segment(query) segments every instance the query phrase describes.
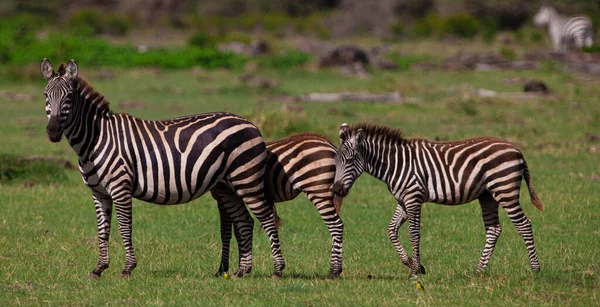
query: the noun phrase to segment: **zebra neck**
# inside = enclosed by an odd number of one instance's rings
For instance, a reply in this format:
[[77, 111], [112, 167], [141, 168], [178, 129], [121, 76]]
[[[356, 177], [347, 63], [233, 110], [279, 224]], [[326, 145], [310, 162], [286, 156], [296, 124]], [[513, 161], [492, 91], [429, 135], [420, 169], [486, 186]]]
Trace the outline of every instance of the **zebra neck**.
[[367, 139], [364, 143], [368, 145], [363, 147], [362, 152], [366, 164], [365, 167], [365, 172], [382, 181], [387, 183], [391, 183], [394, 170], [405, 166], [405, 157], [407, 150], [410, 150], [405, 140], [397, 141], [390, 141], [388, 140], [383, 144], [376, 139]]
[[108, 107], [108, 102], [100, 93], [96, 91], [85, 81], [78, 79], [77, 89], [73, 95], [73, 100], [69, 119], [65, 128], [64, 133], [67, 138], [69, 143], [81, 159], [80, 160], [86, 161], [93, 155], [94, 150], [103, 131], [106, 131], [112, 115]]

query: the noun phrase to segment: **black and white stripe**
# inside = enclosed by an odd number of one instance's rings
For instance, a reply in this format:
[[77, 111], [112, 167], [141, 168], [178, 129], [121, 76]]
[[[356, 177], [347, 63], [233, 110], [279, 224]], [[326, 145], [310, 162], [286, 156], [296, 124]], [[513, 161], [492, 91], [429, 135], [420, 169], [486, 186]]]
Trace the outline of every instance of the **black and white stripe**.
[[[332, 243], [331, 266], [329, 278], [336, 278], [342, 273], [342, 255], [343, 223], [338, 214], [341, 209], [342, 198], [335, 196], [330, 189], [335, 175], [335, 161], [336, 149], [334, 145], [321, 135], [310, 133], [302, 133], [293, 135], [278, 141], [267, 143], [267, 163], [265, 177], [265, 184], [267, 191], [267, 197], [277, 203], [292, 200], [303, 191], [318, 210], [332, 237]], [[222, 255], [222, 260], [218, 275], [228, 272], [229, 262], [229, 246], [232, 235], [232, 223], [240, 252], [240, 263], [247, 257], [247, 247], [251, 245], [252, 233], [252, 219], [248, 213], [238, 212], [229, 213], [232, 203], [240, 202], [239, 198], [233, 198], [224, 197], [218, 193], [212, 193], [218, 202], [221, 215]], [[235, 274], [240, 275], [249, 273], [238, 270]]]
[[84, 80], [78, 77], [78, 66], [73, 60], [60, 66], [58, 73], [54, 72], [50, 63], [45, 58], [41, 65], [41, 73], [49, 82], [45, 90], [47, 111], [49, 120], [47, 132], [52, 142], [59, 142], [63, 134], [79, 157], [79, 166], [84, 181], [92, 191], [98, 220], [99, 244], [99, 258], [97, 266], [90, 274], [91, 278], [99, 277], [109, 264], [108, 245], [112, 209], [114, 205], [126, 252], [126, 263], [121, 275], [128, 277], [137, 264], [132, 241], [132, 197], [157, 204], [177, 204], [189, 202], [211, 189], [221, 188], [224, 194], [234, 195], [242, 200], [236, 210], [245, 211], [244, 202], [261, 222], [271, 241], [271, 247], [275, 269], [273, 274], [280, 277], [285, 264], [280, 250], [273, 203], [266, 198], [263, 179], [267, 154], [265, 144], [259, 131], [253, 124], [244, 119], [229, 113], [207, 113], [161, 121], [147, 121], [125, 114], [117, 114], [110, 112], [107, 101]]
[[536, 14], [533, 19], [534, 25], [541, 27], [546, 27], [553, 43], [553, 49], [556, 51], [566, 51], [570, 49], [579, 49], [585, 46], [592, 46], [594, 33], [592, 23], [589, 17], [582, 15], [577, 15], [569, 17], [561, 15], [551, 5], [543, 5]]
[[[416, 278], [418, 273], [426, 273], [420, 262], [419, 244], [420, 238], [420, 221], [421, 207], [424, 202], [430, 202], [448, 205], [459, 205], [478, 199], [481, 205], [486, 233], [486, 243], [477, 267], [478, 272], [484, 271], [490, 259], [501, 230], [498, 214], [499, 206], [504, 209], [524, 240], [528, 251], [530, 266], [533, 271], [538, 271], [540, 266], [535, 247], [531, 223], [524, 213], [519, 202], [521, 180], [525, 179], [534, 206], [540, 210], [544, 208], [531, 183], [528, 168], [521, 151], [509, 142], [496, 138], [477, 138], [451, 142], [432, 142], [422, 139], [407, 139], [402, 136], [400, 131], [381, 126], [359, 124], [351, 127], [343, 123], [340, 129], [340, 147], [336, 156], [336, 176], [332, 190], [337, 195], [346, 196], [356, 179], [364, 171], [385, 182], [398, 203], [395, 213], [388, 227], [388, 235], [404, 264], [411, 269], [410, 278]], [[407, 219], [409, 223], [409, 232], [413, 253], [413, 259], [407, 255], [398, 239], [398, 230]]]

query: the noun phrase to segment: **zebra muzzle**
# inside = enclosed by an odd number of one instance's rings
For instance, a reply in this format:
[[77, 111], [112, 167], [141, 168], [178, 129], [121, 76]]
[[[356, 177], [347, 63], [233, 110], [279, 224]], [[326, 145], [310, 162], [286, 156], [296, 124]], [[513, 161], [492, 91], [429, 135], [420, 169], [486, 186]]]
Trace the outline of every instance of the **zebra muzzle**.
[[348, 192], [349, 192], [347, 188], [345, 187], [341, 181], [336, 181], [331, 187], [331, 191], [336, 195], [343, 197], [347, 196]]
[[50, 141], [55, 143], [60, 141], [62, 136], [62, 131], [59, 120], [51, 117], [48, 123], [46, 131]]

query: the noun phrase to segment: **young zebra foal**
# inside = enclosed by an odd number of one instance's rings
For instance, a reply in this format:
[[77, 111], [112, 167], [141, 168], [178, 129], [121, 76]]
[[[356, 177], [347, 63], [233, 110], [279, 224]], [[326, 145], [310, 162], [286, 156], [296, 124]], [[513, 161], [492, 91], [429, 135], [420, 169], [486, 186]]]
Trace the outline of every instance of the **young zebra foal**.
[[577, 50], [585, 46], [592, 46], [594, 32], [592, 22], [589, 17], [582, 15], [577, 15], [569, 17], [564, 16], [559, 13], [551, 5], [543, 5], [533, 18], [534, 24], [539, 27], [546, 27], [552, 41], [554, 50], [563, 52], [573, 48]]
[[229, 187], [225, 193], [241, 198], [239, 206], [231, 210], [246, 212], [245, 203], [260, 221], [269, 237], [274, 265], [274, 276], [280, 276], [285, 265], [281, 252], [277, 229], [274, 220], [274, 204], [266, 199], [263, 178], [265, 169], [266, 147], [259, 130], [247, 120], [228, 113], [207, 113], [160, 121], [149, 121], [136, 118], [127, 114], [116, 114], [109, 110], [108, 101], [87, 82], [78, 76], [78, 67], [74, 60], [62, 64], [56, 74], [48, 60], [44, 59], [41, 64], [41, 73], [49, 81], [44, 93], [46, 97], [46, 111], [48, 118], [47, 133], [51, 142], [59, 142], [63, 134], [79, 157], [79, 166], [84, 182], [91, 190], [96, 209], [99, 239], [99, 258], [96, 268], [89, 274], [89, 278], [98, 278], [109, 265], [108, 245], [113, 204], [116, 210], [116, 214], [126, 253], [126, 263], [121, 275], [128, 278], [137, 263], [132, 242], [132, 198], [158, 204], [182, 204], [197, 198], [217, 185]]
[[[509, 142], [496, 138], [476, 138], [452, 142], [432, 142], [422, 139], [407, 139], [402, 136], [401, 131], [382, 126], [363, 124], [351, 126], [343, 124], [340, 129], [340, 144], [336, 158], [336, 173], [332, 190], [337, 196], [346, 196], [355, 181], [363, 171], [385, 182], [398, 203], [395, 213], [388, 227], [388, 235], [404, 264], [411, 269], [409, 278], [416, 278], [418, 273], [424, 273], [424, 269], [420, 266], [420, 253], [419, 249], [421, 205], [425, 202], [430, 202], [447, 205], [459, 205], [478, 199], [481, 205], [486, 233], [486, 244], [476, 269], [479, 273], [485, 270], [501, 231], [498, 213], [499, 206], [505, 210], [525, 242], [528, 252], [531, 270], [539, 272], [540, 266], [535, 247], [531, 224], [520, 207], [519, 200], [521, 180], [525, 180], [534, 206], [543, 212], [544, 206], [536, 194], [530, 180], [529, 171], [521, 151]], [[408, 218], [409, 224], [409, 234], [413, 252], [413, 259], [407, 255], [398, 239], [398, 230]]]
[[[338, 214], [341, 209], [343, 198], [334, 195], [330, 189], [335, 175], [335, 162], [336, 148], [331, 142], [321, 135], [313, 133], [301, 133], [289, 136], [281, 140], [266, 143], [267, 149], [267, 159], [265, 177], [265, 186], [267, 193], [267, 198], [277, 203], [291, 200], [295, 198], [302, 192], [306, 194], [310, 201], [314, 204], [326, 225], [332, 238], [332, 248], [329, 278], [336, 278], [342, 273], [342, 255], [343, 223]], [[221, 275], [229, 270], [229, 246], [231, 238], [233, 224], [240, 255], [247, 255], [247, 246], [252, 246], [252, 219], [248, 213], [241, 215], [228, 212], [232, 202], [240, 202], [239, 198], [224, 197], [217, 191], [213, 191], [213, 197], [218, 201], [221, 220], [222, 258], [221, 265], [216, 275]], [[240, 275], [248, 273], [239, 269], [233, 274]]]

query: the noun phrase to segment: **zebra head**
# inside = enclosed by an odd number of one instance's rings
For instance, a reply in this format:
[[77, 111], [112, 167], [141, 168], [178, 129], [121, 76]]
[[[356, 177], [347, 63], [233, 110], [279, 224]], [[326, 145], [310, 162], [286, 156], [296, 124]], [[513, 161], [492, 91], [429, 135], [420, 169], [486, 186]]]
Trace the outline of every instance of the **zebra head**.
[[62, 63], [59, 68], [57, 74], [53, 69], [51, 64], [45, 57], [41, 63], [41, 75], [49, 81], [44, 91], [44, 95], [46, 100], [46, 113], [48, 118], [47, 133], [51, 142], [59, 142], [61, 138], [69, 117], [75, 85], [74, 84], [78, 74], [78, 68], [75, 60], [70, 60], [66, 65]]
[[331, 187], [332, 192], [338, 196], [345, 197], [356, 180], [364, 170], [365, 166], [365, 161], [360, 149], [363, 145], [365, 137], [364, 131], [360, 129], [352, 131], [345, 122], [341, 125], [339, 134], [340, 136], [340, 145], [335, 158], [336, 171], [333, 185]]
[[549, 25], [550, 21], [555, 14], [557, 14], [557, 11], [551, 6], [547, 4], [543, 4], [540, 8], [536, 14], [534, 15], [533, 20], [534, 25], [538, 27], [544, 27], [548, 25]]

